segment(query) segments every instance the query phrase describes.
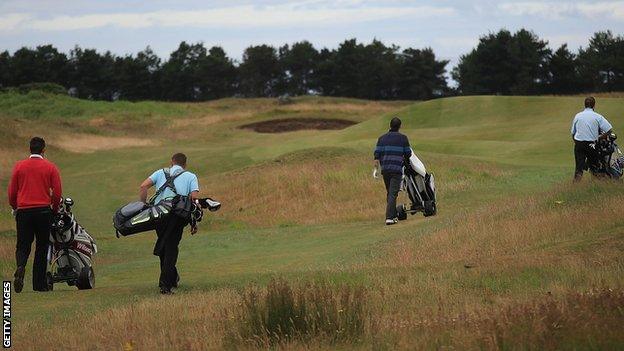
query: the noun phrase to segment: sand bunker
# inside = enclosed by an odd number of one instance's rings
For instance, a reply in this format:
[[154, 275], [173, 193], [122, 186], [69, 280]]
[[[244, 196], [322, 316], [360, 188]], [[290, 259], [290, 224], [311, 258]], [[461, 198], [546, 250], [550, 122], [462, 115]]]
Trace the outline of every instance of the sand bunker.
[[148, 146], [155, 145], [154, 141], [147, 139], [128, 137], [117, 137], [103, 136], [84, 134], [73, 134], [70, 136], [64, 136], [56, 140], [53, 145], [72, 152], [83, 153], [89, 153], [102, 150], [118, 149], [119, 148]]
[[241, 129], [249, 129], [261, 133], [279, 133], [302, 130], [341, 130], [357, 123], [349, 120], [335, 119], [307, 118], [287, 118], [285, 119], [278, 119], [259, 122], [240, 126]]

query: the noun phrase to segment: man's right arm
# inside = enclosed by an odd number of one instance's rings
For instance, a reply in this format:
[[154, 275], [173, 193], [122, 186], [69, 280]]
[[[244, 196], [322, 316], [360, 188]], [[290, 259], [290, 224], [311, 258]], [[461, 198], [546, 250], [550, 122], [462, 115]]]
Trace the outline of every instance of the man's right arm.
[[599, 125], [600, 131], [605, 131], [600, 135], [599, 139], [606, 139], [611, 133], [612, 129], [612, 125], [602, 116], [600, 116]]
[[18, 165], [16, 165], [13, 170], [11, 178], [9, 182], [8, 189], [8, 197], [9, 203], [11, 207], [13, 210], [17, 209], [17, 204], [18, 182], [18, 175], [17, 177], [18, 169]]
[[199, 191], [200, 191], [198, 179], [196, 175], [192, 175], [194, 176], [190, 179], [189, 188], [190, 189], [189, 196], [192, 200], [195, 200], [199, 198]]
[[51, 178], [51, 189], [52, 193], [51, 198], [52, 204], [52, 208], [55, 213], [58, 211], [61, 199], [62, 193], [62, 184], [59, 170], [56, 166], [52, 165]]
[[[190, 191], [189, 196], [194, 203], [196, 203], [199, 198], [199, 184], [198, 179], [196, 175], [194, 175], [191, 180], [190, 183]], [[190, 231], [191, 235], [194, 235], [198, 230], [197, 224], [195, 221], [194, 225], [191, 226]]]
[[404, 156], [407, 161], [411, 156], [412, 154], [411, 146], [409, 142], [409, 140], [406, 135], [404, 138], [405, 138], [403, 148], [404, 146]]

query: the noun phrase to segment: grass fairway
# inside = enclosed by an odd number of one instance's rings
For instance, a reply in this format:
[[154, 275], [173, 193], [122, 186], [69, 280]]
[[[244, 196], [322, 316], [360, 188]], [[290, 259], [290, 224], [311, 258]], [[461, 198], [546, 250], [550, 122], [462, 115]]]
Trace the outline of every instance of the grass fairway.
[[[77, 218], [97, 240], [100, 252], [95, 258], [96, 288], [87, 292], [57, 284], [53, 293], [33, 294], [28, 273], [24, 293], [13, 295], [14, 348], [20, 350], [65, 349], [103, 350], [120, 349], [205, 349], [273, 347], [300, 349], [615, 349], [624, 348], [624, 218], [623, 184], [587, 179], [572, 186], [573, 158], [568, 126], [583, 101], [577, 97], [460, 97], [417, 103], [304, 97], [284, 106], [267, 99], [228, 99], [198, 104], [92, 102], [34, 93], [0, 95], [0, 116], [5, 127], [0, 132], [0, 183], [5, 189], [12, 163], [25, 156], [28, 137], [41, 133], [49, 143], [48, 157], [60, 166], [66, 196], [74, 197]], [[169, 155], [180, 150], [189, 155], [189, 168], [199, 175], [202, 193], [223, 201], [221, 212], [207, 214], [197, 235], [183, 235], [178, 266], [182, 279], [177, 295], [160, 297], [157, 290], [158, 260], [151, 253], [156, 234], [151, 233], [116, 239], [110, 222], [113, 211], [138, 196], [138, 186], [154, 169], [166, 166]], [[393, 115], [403, 118], [403, 131], [437, 180], [439, 215], [433, 218], [414, 216], [394, 227], [384, 227], [384, 190], [382, 182], [371, 178], [373, 146]], [[250, 314], [269, 316], [286, 312], [269, 295], [284, 303], [292, 293], [297, 303], [336, 317], [338, 327], [320, 332], [311, 329], [294, 336], [254, 335]], [[237, 128], [241, 125], [278, 118], [342, 118], [358, 123], [343, 130], [263, 134]], [[2, 201], [0, 220], [0, 274], [8, 280], [14, 271], [14, 223]], [[597, 110], [610, 119], [616, 132], [624, 130], [624, 98], [599, 98]], [[259, 297], [256, 305], [248, 303], [249, 293]]]

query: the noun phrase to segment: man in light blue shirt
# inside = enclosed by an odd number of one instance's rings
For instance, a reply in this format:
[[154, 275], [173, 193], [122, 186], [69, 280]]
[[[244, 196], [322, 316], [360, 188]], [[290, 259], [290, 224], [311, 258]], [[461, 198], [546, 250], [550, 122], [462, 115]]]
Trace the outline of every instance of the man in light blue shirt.
[[[174, 193], [172, 189], [167, 188], [155, 198], [154, 203], [157, 203], [164, 199], [171, 199], [177, 194], [185, 196], [199, 191], [198, 179], [196, 175], [190, 172], [184, 170], [182, 166], [172, 163], [171, 167], [168, 170], [170, 177], [176, 177], [174, 181], [174, 185], [176, 189], [176, 193]], [[156, 190], [164, 185], [167, 180], [165, 173], [168, 169], [158, 169], [149, 178]]]
[[601, 115], [594, 111], [595, 100], [592, 96], [585, 99], [585, 110], [577, 114], [572, 122], [571, 133], [575, 145], [574, 150], [576, 166], [574, 180], [579, 181], [582, 177], [583, 173], [587, 166], [595, 155], [595, 150], [591, 147], [599, 138], [604, 138], [610, 134], [612, 127], [610, 123]]
[[[176, 266], [178, 255], [178, 248], [184, 228], [189, 222], [175, 215], [170, 215], [157, 225], [156, 231], [158, 238], [154, 250], [154, 255], [159, 256], [161, 272], [159, 281], [159, 285], [162, 294], [172, 294], [172, 288], [177, 288], [179, 277]], [[154, 204], [162, 200], [172, 198], [177, 195], [190, 197], [194, 200], [198, 198], [199, 189], [198, 180], [196, 175], [185, 170], [187, 162], [187, 156], [181, 153], [177, 153], [172, 156], [170, 168], [157, 170], [141, 184], [140, 191], [140, 199], [143, 203], [147, 201], [147, 190], [154, 185], [156, 189], [160, 189], [167, 181], [168, 177], [174, 178], [173, 183], [176, 192], [168, 187], [161, 192], [155, 199]], [[197, 228], [195, 227], [191, 227], [191, 234], [196, 234]]]

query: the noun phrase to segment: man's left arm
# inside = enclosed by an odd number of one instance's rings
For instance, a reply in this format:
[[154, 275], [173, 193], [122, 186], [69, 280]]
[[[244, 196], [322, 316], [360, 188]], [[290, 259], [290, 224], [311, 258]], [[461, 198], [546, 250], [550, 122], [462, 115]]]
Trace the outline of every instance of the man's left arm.
[[17, 164], [14, 168], [9, 182], [8, 189], [7, 194], [8, 192], [8, 197], [9, 203], [12, 209], [15, 210], [17, 209], [17, 205], [18, 185], [18, 166]]
[[382, 147], [381, 144], [381, 139], [379, 139], [375, 147], [373, 157], [374, 155], [374, 164], [375, 168], [379, 163], [379, 159], [380, 161]]
[[150, 176], [149, 178], [145, 179], [143, 183], [140, 186], [140, 192], [139, 197], [141, 202], [146, 203], [147, 201], [147, 197], [148, 189], [154, 185], [154, 183], [151, 178]]

